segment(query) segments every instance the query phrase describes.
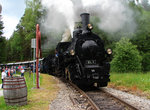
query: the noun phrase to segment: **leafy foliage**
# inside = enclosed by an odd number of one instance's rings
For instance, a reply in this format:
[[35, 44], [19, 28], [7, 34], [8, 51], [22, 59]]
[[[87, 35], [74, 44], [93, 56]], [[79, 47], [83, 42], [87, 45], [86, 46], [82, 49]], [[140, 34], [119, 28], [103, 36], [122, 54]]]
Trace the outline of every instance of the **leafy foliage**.
[[[137, 49], [139, 50], [140, 54], [142, 57], [142, 71], [150, 71], [150, 61], [149, 57], [150, 53], [150, 21], [149, 23], [150, 15], [150, 11], [145, 10], [145, 7], [139, 5], [135, 5], [135, 3], [134, 2], [130, 2], [130, 4], [129, 4], [131, 9], [134, 10], [135, 14], [134, 13], [134, 18], [136, 22], [137, 25], [136, 30], [133, 34], [130, 35], [130, 33], [126, 33], [126, 34], [120, 32], [115, 34], [115, 35], [118, 39], [118, 36], [126, 36], [131, 39], [129, 40], [133, 43], [131, 44], [137, 45]], [[116, 40], [116, 41], [112, 39], [113, 40], [111, 40], [113, 44], [116, 42], [118, 42], [119, 39]], [[113, 45], [112, 47], [114, 49], [115, 49]], [[146, 3], [146, 1], [142, 1]], [[116, 37], [111, 37], [114, 38]]]
[[[3, 27], [3, 22], [0, 20], [0, 36], [2, 36], [4, 27]], [[0, 16], [1, 17], [1, 16]], [[0, 19], [1, 19], [1, 18]]]
[[5, 37], [0, 36], [0, 63], [3, 63], [6, 59], [6, 41]]
[[30, 1], [32, 0], [26, 0], [26, 7], [25, 12], [16, 28], [17, 28], [16, 32], [15, 30], [12, 36], [7, 43], [7, 51], [9, 51], [8, 55], [7, 56], [7, 62], [16, 61], [17, 61], [31, 60], [31, 56], [32, 57], [30, 53], [32, 52], [31, 45], [31, 39], [36, 37], [36, 24], [38, 24], [39, 19], [41, 15], [41, 7], [40, 0], [36, 0]]
[[142, 58], [143, 59], [142, 62], [142, 70], [145, 71], [150, 71], [150, 52], [146, 52], [148, 53], [143, 53]]
[[[134, 12], [134, 16], [133, 16], [135, 20], [137, 25], [136, 29], [133, 33], [126, 31], [124, 31], [124, 29], [112, 34], [105, 32], [102, 30], [100, 30], [96, 24], [100, 21], [97, 17], [91, 17], [91, 21], [94, 27], [93, 32], [100, 36], [103, 41], [104, 41], [105, 47], [106, 48], [110, 48], [115, 51], [114, 52], [114, 58], [112, 62], [112, 70], [115, 71], [137, 71], [142, 69], [144, 71], [150, 71], [150, 21], [149, 23], [150, 17], [150, 11], [146, 11], [150, 9], [150, 5], [148, 5], [148, 0], [144, 0], [142, 1], [142, 5], [136, 5], [134, 1], [130, 0], [129, 6]], [[0, 21], [0, 54], [0, 63], [6, 61], [8, 62], [26, 60], [31, 60], [32, 55], [31, 54], [33, 50], [31, 48], [31, 38], [35, 38], [36, 32], [35, 33], [36, 28], [36, 24], [39, 23], [39, 19], [42, 19], [41, 16], [44, 17], [47, 13], [47, 9], [43, 9], [45, 8], [41, 6], [40, 0], [26, 0], [26, 7], [25, 12], [17, 26], [12, 36], [9, 40], [6, 40], [3, 36], [2, 38], [3, 30], [3, 23], [4, 22]], [[56, 47], [52, 45], [54, 43], [49, 43], [45, 36], [57, 36], [55, 35], [60, 36], [60, 33], [49, 33], [47, 34], [40, 32], [46, 34], [42, 35], [42, 39], [43, 47], [49, 47], [50, 47], [54, 49]], [[48, 54], [53, 50], [46, 49], [48, 50], [43, 50], [44, 57]], [[131, 42], [129, 42], [129, 39], [123, 39], [120, 41], [118, 40], [125, 36], [130, 39]], [[52, 38], [53, 41], [60, 41], [55, 37], [56, 38]], [[138, 55], [141, 54], [142, 58]], [[5, 54], [6, 52], [7, 50], [7, 54]], [[50, 39], [51, 42], [51, 38], [49, 37]], [[121, 50], [117, 49], [120, 48]], [[116, 47], [119, 46], [121, 47]], [[7, 48], [2, 48], [5, 47]], [[142, 63], [142, 68], [141, 66]]]
[[[138, 25], [135, 35], [131, 40], [133, 44], [137, 45], [137, 47], [139, 51], [143, 58], [142, 59], [142, 70], [145, 71], [150, 71], [150, 63], [149, 56], [148, 56], [150, 53], [150, 21], [149, 23], [150, 15], [150, 11], [147, 11], [143, 9], [138, 7], [139, 16], [141, 17], [136, 17], [136, 20]], [[135, 9], [137, 9], [136, 7]]]
[[129, 41], [130, 40], [126, 38], [122, 38], [119, 42], [116, 43], [116, 48], [114, 50], [114, 57], [111, 63], [112, 69], [113, 71], [120, 72], [125, 72], [136, 71], [140, 71], [141, 69], [141, 59], [142, 59], [135, 45], [134, 45]]
[[5, 37], [1, 36], [3, 35], [3, 28], [4, 30], [3, 21], [1, 19], [1, 14], [0, 16], [0, 63], [3, 63], [6, 59], [6, 48], [5, 50], [6, 45], [6, 41]]

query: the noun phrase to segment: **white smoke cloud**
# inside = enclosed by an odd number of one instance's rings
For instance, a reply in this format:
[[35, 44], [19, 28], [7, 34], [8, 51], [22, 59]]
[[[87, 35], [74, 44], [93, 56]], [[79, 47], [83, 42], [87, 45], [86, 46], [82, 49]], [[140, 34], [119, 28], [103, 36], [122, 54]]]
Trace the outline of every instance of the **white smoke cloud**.
[[83, 7], [85, 8], [87, 12], [92, 13], [94, 13], [99, 17], [100, 21], [98, 25], [98, 27], [102, 30], [106, 31], [107, 32], [112, 32], [110, 33], [116, 32], [120, 30], [126, 26], [128, 27], [128, 31], [133, 32], [136, 26], [136, 22], [135, 24], [133, 17], [133, 12], [128, 6], [127, 2], [126, 2], [122, 0], [92, 0], [94, 1], [88, 0], [82, 0]]
[[46, 7], [48, 10], [47, 18], [46, 18], [44, 23], [46, 23], [44, 24], [48, 26], [45, 26], [49, 29], [54, 29], [61, 32], [63, 28], [67, 26], [71, 31], [73, 31], [74, 25], [74, 14], [73, 5], [72, 1], [68, 0], [42, 0], [42, 5]]
[[45, 19], [44, 17], [44, 22], [42, 27], [43, 31], [47, 31], [49, 32], [54, 31], [58, 33], [61, 32], [65, 31], [68, 27], [70, 30], [71, 34], [71, 36], [74, 28], [74, 22], [81, 21], [80, 16], [81, 13], [86, 12], [90, 13], [92, 15], [97, 16], [100, 20], [101, 21], [97, 24], [100, 29], [106, 32], [113, 33], [117, 32], [121, 30], [126, 27], [126, 31], [130, 32], [134, 32], [135, 28], [136, 28], [136, 24], [134, 21], [133, 16], [134, 12], [129, 8], [128, 3], [127, 1], [123, 0], [42, 0], [42, 4], [47, 10], [47, 14]]
[[131, 26], [133, 31], [136, 25], [133, 19], [133, 14], [132, 10], [128, 7], [127, 2], [124, 2], [124, 0], [42, 0], [42, 4], [48, 9], [48, 15], [46, 20], [45, 21], [45, 26], [46, 24], [48, 25], [48, 29], [54, 29], [58, 31], [62, 30], [66, 25], [71, 31], [72, 33], [74, 26], [74, 22], [79, 19], [79, 14], [86, 11], [86, 12], [97, 14], [100, 20], [100, 23], [98, 24], [99, 28], [107, 32], [115, 32], [123, 28], [127, 23], [132, 25], [129, 25], [129, 27]]

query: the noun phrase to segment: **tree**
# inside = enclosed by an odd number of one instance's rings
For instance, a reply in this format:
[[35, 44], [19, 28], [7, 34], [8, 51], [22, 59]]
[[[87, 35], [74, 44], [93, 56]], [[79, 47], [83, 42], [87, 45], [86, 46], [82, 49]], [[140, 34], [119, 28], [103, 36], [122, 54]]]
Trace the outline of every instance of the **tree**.
[[135, 34], [134, 38], [133, 36], [131, 40], [133, 44], [137, 45], [138, 51], [139, 49], [140, 54], [142, 57], [142, 70], [145, 71], [150, 71], [150, 58], [149, 60], [150, 56], [149, 58], [150, 52], [150, 21], [149, 23], [150, 17], [150, 12], [145, 10], [146, 9], [142, 9], [142, 7], [139, 12], [139, 16], [136, 17], [136, 21], [138, 25], [137, 24], [137, 29], [135, 33]]
[[137, 49], [137, 46], [132, 44], [129, 40], [130, 39], [124, 38], [122, 38], [118, 43], [117, 41], [116, 46], [114, 50], [114, 57], [111, 63], [111, 70], [117, 72], [129, 72], [140, 71], [141, 69], [141, 62], [142, 58], [139, 53]]
[[3, 35], [3, 31], [4, 27], [3, 26], [3, 22], [1, 18], [1, 14], [0, 16], [0, 63], [5, 62], [6, 58], [6, 50], [5, 49], [6, 41], [5, 37], [1, 36]]
[[2, 63], [6, 61], [6, 48], [5, 50], [6, 45], [6, 41], [5, 37], [0, 36], [0, 63]]
[[42, 10], [42, 6], [40, 2], [40, 0], [36, 0], [30, 1], [32, 0], [26, 0], [27, 9], [26, 7], [25, 12], [25, 13], [23, 17], [22, 16], [21, 25], [22, 26], [24, 31], [26, 41], [27, 40], [31, 40], [31, 38], [34, 38], [36, 34], [36, 24], [39, 23], [39, 20], [41, 16]]
[[26, 0], [26, 4], [27, 8], [25, 9], [25, 13], [21, 20], [21, 23], [20, 24], [22, 28], [22, 33], [24, 36], [24, 42], [25, 40], [23, 50], [24, 55], [24, 59], [26, 59], [26, 60], [31, 58], [31, 56], [30, 55], [32, 54], [29, 54], [31, 51], [31, 39], [34, 38], [35, 38], [36, 34], [36, 24], [39, 24], [39, 20], [41, 16], [42, 10], [42, 6], [40, 2], [40, 0], [36, 0], [30, 1], [32, 0]]
[[4, 35], [3, 34], [3, 32], [4, 26], [3, 28], [3, 23], [0, 19], [0, 36]]
[[147, 52], [142, 54], [142, 60], [143, 58], [142, 63], [142, 70], [145, 71], [150, 71], [150, 52]]
[[14, 32], [12, 36], [9, 40], [7, 46], [8, 51], [9, 49], [9, 55], [7, 56], [8, 62], [13, 61], [19, 61], [30, 60], [31, 56], [31, 39], [36, 37], [36, 24], [39, 23], [39, 19], [41, 15], [41, 11], [43, 10], [40, 10], [41, 8], [40, 0], [36, 0], [30, 1], [32, 0], [26, 0], [26, 7], [24, 15], [21, 17], [20, 21], [17, 26], [15, 31]]
[[144, 9], [149, 10], [150, 10], [149, 0], [142, 0], [141, 3], [144, 8]]

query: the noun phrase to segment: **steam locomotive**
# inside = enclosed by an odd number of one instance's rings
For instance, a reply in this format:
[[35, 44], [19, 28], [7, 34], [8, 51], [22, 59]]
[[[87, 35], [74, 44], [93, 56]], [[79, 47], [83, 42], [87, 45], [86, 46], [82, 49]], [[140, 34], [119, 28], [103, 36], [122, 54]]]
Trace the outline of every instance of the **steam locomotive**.
[[79, 27], [74, 30], [73, 35], [71, 42], [59, 42], [56, 48], [55, 55], [50, 55], [49, 57], [45, 58], [44, 67], [50, 72], [54, 74], [59, 74], [66, 78], [67, 79], [78, 85], [84, 85], [91, 86], [95, 84], [99, 87], [102, 87], [107, 86], [108, 82], [110, 81], [109, 76], [110, 78], [109, 70], [110, 72], [110, 65], [108, 61], [108, 59], [111, 53], [111, 49], [106, 50], [105, 51], [103, 42], [100, 37], [92, 32], [92, 26], [89, 22], [90, 15], [87, 13], [83, 13], [82, 15], [81, 13], [82, 23], [82, 27]]

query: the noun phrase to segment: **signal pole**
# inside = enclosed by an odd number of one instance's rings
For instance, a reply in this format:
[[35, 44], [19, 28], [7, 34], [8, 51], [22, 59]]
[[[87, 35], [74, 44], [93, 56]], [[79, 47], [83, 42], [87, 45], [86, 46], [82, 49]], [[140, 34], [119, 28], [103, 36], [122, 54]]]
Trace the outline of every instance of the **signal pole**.
[[37, 75], [36, 80], [37, 84], [37, 88], [39, 88], [39, 74], [38, 70], [39, 62], [39, 51], [40, 53], [40, 58], [41, 56], [41, 35], [39, 25], [38, 23], [36, 26], [36, 77]]

